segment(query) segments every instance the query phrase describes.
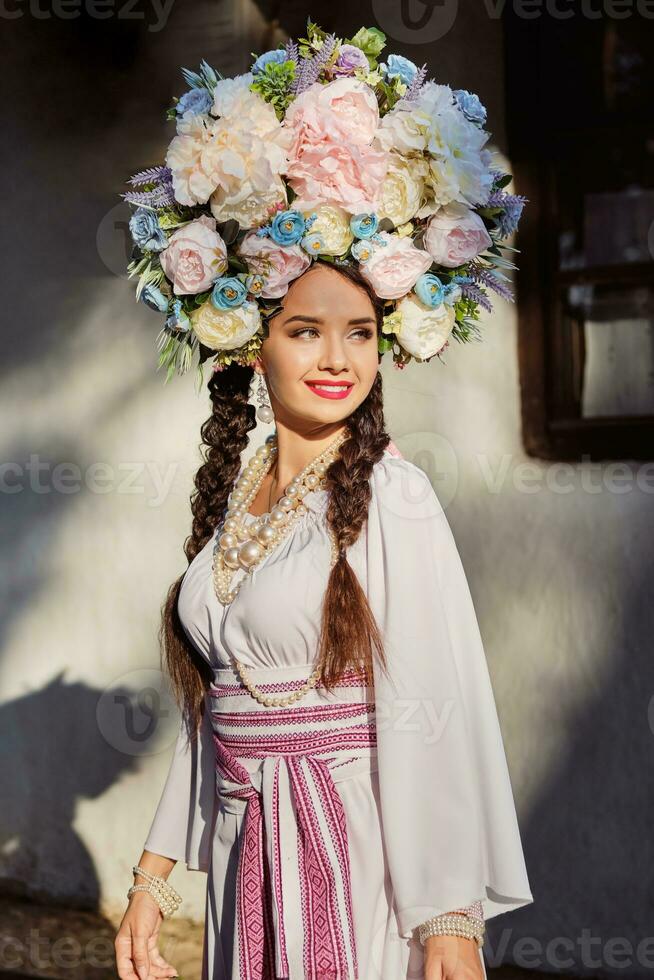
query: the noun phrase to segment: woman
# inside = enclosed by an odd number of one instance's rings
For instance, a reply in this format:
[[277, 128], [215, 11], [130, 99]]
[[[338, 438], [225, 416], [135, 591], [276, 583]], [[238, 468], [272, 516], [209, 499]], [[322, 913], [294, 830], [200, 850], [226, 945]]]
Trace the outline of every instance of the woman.
[[[209, 384], [214, 411], [201, 430], [208, 454], [196, 477], [188, 571], [169, 591], [163, 630], [169, 673], [185, 711], [169, 775], [138, 865], [136, 884], [116, 939], [118, 975], [124, 980], [175, 976], [175, 970], [157, 950], [162, 910], [146, 875], [165, 881], [177, 860], [209, 873], [202, 980], [275, 977], [330, 977], [384, 980], [486, 977], [475, 914], [486, 919], [532, 902], [493, 694], [469, 589], [445, 515], [424, 472], [392, 451], [384, 421], [378, 347], [384, 305], [357, 269], [317, 262], [293, 281], [269, 327], [255, 370], [266, 381], [276, 432], [247, 467], [240, 467], [256, 411], [247, 401], [253, 371], [235, 365], [214, 374]], [[234, 544], [252, 546], [252, 568], [234, 567]], [[263, 514], [271, 518], [260, 531], [264, 554], [247, 537]], [[434, 934], [420, 941], [419, 927], [427, 922]], [[229, 499], [231, 524], [222, 526]], [[242, 476], [249, 481], [230, 499]]]

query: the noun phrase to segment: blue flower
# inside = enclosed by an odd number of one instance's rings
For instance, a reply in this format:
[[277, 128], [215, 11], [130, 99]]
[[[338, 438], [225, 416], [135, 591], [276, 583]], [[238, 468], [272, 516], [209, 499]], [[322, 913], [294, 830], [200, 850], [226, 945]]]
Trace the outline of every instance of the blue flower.
[[303, 236], [300, 243], [305, 250], [311, 254], [317, 254], [323, 251], [325, 247], [324, 239], [319, 232], [311, 232]]
[[368, 241], [364, 240], [359, 240], [352, 245], [351, 250], [351, 254], [361, 263], [368, 261], [372, 254], [373, 249], [371, 247]]
[[253, 295], [260, 295], [265, 284], [265, 276], [255, 273], [247, 276], [245, 280], [245, 284], [247, 292]]
[[470, 92], [464, 89], [459, 89], [452, 92], [455, 98], [458, 106], [465, 116], [469, 121], [483, 125], [486, 121], [487, 114], [485, 108], [476, 94]]
[[227, 276], [216, 279], [214, 283], [212, 293], [210, 298], [213, 305], [220, 310], [227, 310], [232, 308], [241, 306], [245, 301], [247, 293], [247, 289], [244, 283], [240, 279], [235, 276]]
[[157, 217], [153, 212], [145, 208], [139, 207], [130, 218], [129, 227], [133, 240], [139, 247], [152, 251], [160, 251], [166, 248], [168, 243], [165, 233], [161, 228]]
[[421, 302], [428, 306], [433, 307], [439, 306], [443, 302], [444, 296], [443, 284], [437, 275], [430, 273], [425, 273], [419, 277], [414, 286], [414, 291]]
[[178, 299], [173, 302], [173, 311], [168, 317], [165, 324], [166, 327], [180, 331], [188, 331], [190, 328], [190, 323], [189, 319], [182, 309], [182, 305], [181, 300]]
[[281, 64], [288, 60], [285, 49], [274, 49], [264, 53], [257, 58], [250, 69], [253, 74], [264, 71], [265, 67], [268, 63], [274, 63]]
[[390, 54], [387, 59], [387, 63], [381, 63], [379, 67], [387, 78], [399, 77], [402, 82], [408, 86], [411, 84], [418, 70], [416, 65], [408, 59], [400, 55]]
[[169, 299], [163, 294], [159, 288], [151, 284], [146, 284], [143, 289], [140, 296], [141, 300], [150, 308], [158, 312], [167, 313], [169, 306]]
[[277, 213], [273, 219], [269, 230], [269, 234], [272, 240], [281, 245], [290, 245], [297, 244], [305, 234], [305, 220], [301, 212], [294, 210], [286, 210]]
[[213, 104], [213, 98], [210, 92], [205, 88], [193, 88], [182, 95], [176, 105], [176, 111], [179, 116], [188, 113], [195, 115], [207, 113]]
[[369, 239], [376, 233], [379, 223], [377, 215], [373, 213], [360, 213], [351, 217], [350, 222], [350, 228], [355, 237], [361, 239]]
[[443, 301], [447, 306], [452, 306], [461, 299], [462, 291], [461, 286], [452, 281], [446, 285], [443, 290]]

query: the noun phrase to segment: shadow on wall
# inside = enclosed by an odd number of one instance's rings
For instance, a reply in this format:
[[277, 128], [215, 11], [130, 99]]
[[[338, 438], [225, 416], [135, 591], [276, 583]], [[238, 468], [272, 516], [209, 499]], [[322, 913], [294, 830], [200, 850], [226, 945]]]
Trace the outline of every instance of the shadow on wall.
[[[139, 771], [139, 755], [124, 752], [110, 744], [124, 738], [124, 732], [101, 732], [97, 715], [99, 698], [107, 692], [78, 683], [67, 684], [61, 672], [40, 690], [6, 703], [0, 708], [0, 742], [3, 746], [0, 768], [0, 781], [3, 787], [3, 803], [0, 819], [0, 847], [3, 858], [0, 874], [0, 887], [4, 893], [81, 909], [97, 910], [100, 896], [96, 870], [89, 851], [74, 829], [76, 808], [81, 801], [98, 799], [125, 774]], [[129, 706], [134, 696], [130, 690], [117, 688], [111, 694]]]

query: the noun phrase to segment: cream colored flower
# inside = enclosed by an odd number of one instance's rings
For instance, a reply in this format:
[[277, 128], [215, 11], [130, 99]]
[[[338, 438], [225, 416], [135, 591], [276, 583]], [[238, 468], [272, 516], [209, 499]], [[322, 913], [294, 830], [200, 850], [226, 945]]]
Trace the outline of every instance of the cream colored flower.
[[170, 143], [166, 156], [166, 164], [171, 170], [175, 198], [179, 203], [191, 206], [207, 202], [212, 194], [219, 188], [228, 196], [236, 195], [247, 181], [256, 192], [269, 192], [277, 176], [285, 172], [287, 165], [287, 148], [292, 136], [281, 126], [273, 108], [255, 93], [238, 88], [227, 101], [232, 114], [215, 119], [204, 114], [194, 115], [187, 113], [177, 121], [177, 134]]
[[398, 342], [404, 350], [419, 360], [426, 360], [439, 352], [449, 338], [455, 322], [455, 311], [453, 307], [443, 304], [432, 308], [422, 303], [415, 294], [411, 293], [398, 301], [395, 312], [401, 315], [399, 326], [395, 331]]
[[350, 225], [350, 214], [342, 208], [334, 205], [322, 204], [311, 210], [307, 210], [302, 213], [306, 219], [313, 213], [317, 213], [317, 218], [310, 228], [311, 233], [319, 233], [323, 239], [325, 247], [321, 249], [322, 253], [332, 255], [343, 255], [351, 244], [354, 238]]
[[262, 223], [266, 223], [268, 218], [268, 209], [279, 202], [283, 204], [284, 208], [288, 207], [286, 186], [280, 176], [275, 176], [274, 180], [269, 189], [261, 191], [255, 191], [249, 181], [244, 181], [233, 193], [229, 194], [222, 188], [218, 188], [211, 196], [209, 200], [210, 209], [217, 221], [222, 222], [232, 219], [238, 221], [241, 229], [251, 229], [257, 227]]
[[213, 350], [233, 350], [242, 346], [254, 336], [260, 328], [261, 320], [259, 308], [256, 302], [246, 302], [241, 306], [226, 310], [219, 310], [208, 300], [192, 313], [190, 317], [192, 328], [202, 344]]
[[388, 217], [396, 227], [404, 224], [416, 215], [421, 203], [425, 180], [429, 172], [427, 161], [420, 157], [405, 157], [392, 152], [389, 156], [389, 168], [382, 189], [380, 206], [377, 213], [380, 218]]

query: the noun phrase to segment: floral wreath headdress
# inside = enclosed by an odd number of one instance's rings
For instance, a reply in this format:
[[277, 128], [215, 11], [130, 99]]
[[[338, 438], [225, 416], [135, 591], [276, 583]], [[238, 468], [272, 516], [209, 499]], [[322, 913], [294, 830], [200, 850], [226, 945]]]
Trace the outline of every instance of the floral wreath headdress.
[[307, 36], [258, 56], [247, 73], [226, 79], [202, 60], [199, 73], [181, 69], [189, 88], [166, 112], [177, 128], [162, 165], [136, 173], [127, 183], [140, 189], [120, 195], [136, 209], [128, 222], [134, 245], [127, 275], [138, 276], [136, 299], [167, 316], [157, 339], [160, 367], [166, 367], [166, 378], [188, 371], [197, 352], [198, 389], [202, 382], [204, 361], [213, 356], [214, 371], [233, 363], [252, 365], [289, 285], [316, 261], [357, 266], [385, 307], [378, 353], [392, 352], [394, 365], [401, 369], [412, 359], [425, 363], [448, 347], [450, 335], [460, 342], [480, 339], [480, 310], [492, 311], [488, 290], [513, 300], [505, 270], [517, 268], [502, 252], [518, 250], [504, 242], [516, 230], [526, 198], [504, 191], [512, 176], [493, 167], [485, 129], [486, 111], [476, 95], [426, 78], [427, 69], [393, 53], [380, 63], [386, 36], [376, 28], [363, 28], [345, 42], [308, 21]]

